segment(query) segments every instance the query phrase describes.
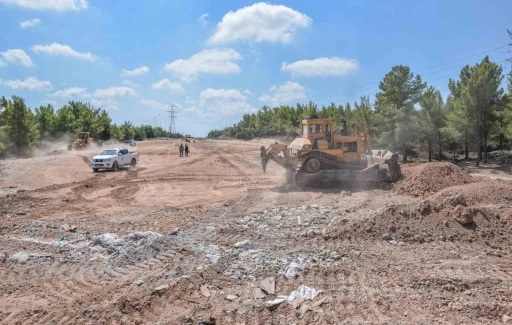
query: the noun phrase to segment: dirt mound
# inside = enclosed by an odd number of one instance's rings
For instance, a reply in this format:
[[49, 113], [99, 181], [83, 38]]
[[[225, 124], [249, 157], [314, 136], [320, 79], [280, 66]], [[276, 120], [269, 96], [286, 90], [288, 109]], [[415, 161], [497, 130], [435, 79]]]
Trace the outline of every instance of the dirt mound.
[[[508, 247], [512, 242], [508, 235], [512, 228], [512, 210], [506, 205], [472, 205], [465, 201], [464, 197], [460, 195], [455, 195], [439, 201], [430, 198], [419, 202], [404, 204], [392, 204], [375, 212], [369, 218], [361, 219], [346, 219], [339, 229], [334, 230], [329, 236], [336, 238], [385, 240], [391, 244], [400, 245], [410, 243], [423, 243], [444, 241], [470, 243], [485, 243], [491, 249], [490, 253], [502, 254], [503, 247]], [[499, 252], [491, 251], [495, 249]]]
[[431, 195], [445, 188], [458, 185], [467, 184], [475, 182], [472, 176], [463, 171], [461, 168], [448, 162], [435, 162], [433, 163], [428, 163], [412, 165], [405, 165], [401, 166], [402, 173], [404, 177], [403, 179], [394, 184], [393, 189], [396, 193], [415, 196], [426, 196]]
[[512, 205], [512, 182], [503, 180], [482, 179], [481, 181], [465, 185], [460, 185], [446, 188], [433, 195], [431, 198], [434, 201], [441, 201], [458, 196], [462, 196], [468, 204], [474, 205], [475, 204], [499, 204]]

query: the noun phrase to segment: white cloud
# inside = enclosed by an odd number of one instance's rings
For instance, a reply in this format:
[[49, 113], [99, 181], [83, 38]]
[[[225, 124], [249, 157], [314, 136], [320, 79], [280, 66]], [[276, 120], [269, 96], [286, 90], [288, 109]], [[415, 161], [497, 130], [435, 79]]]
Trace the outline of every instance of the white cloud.
[[251, 96], [253, 93], [248, 89], [246, 89], [242, 92], [245, 94], [249, 96]]
[[281, 71], [288, 71], [295, 75], [312, 76], [338, 76], [347, 74], [357, 69], [358, 68], [358, 64], [356, 60], [345, 59], [337, 57], [323, 57], [310, 60], [302, 60], [291, 63], [282, 62]]
[[207, 21], [206, 18], [207, 18], [209, 14], [207, 13], [202, 14], [200, 17], [199, 17], [197, 21], [199, 21], [197, 22], [203, 26], [207, 25]]
[[59, 104], [55, 101], [49, 100], [44, 100], [39, 103], [44, 104], [49, 104], [55, 107], [56, 106]]
[[232, 74], [240, 72], [240, 67], [233, 61], [242, 60], [243, 58], [239, 53], [232, 49], [207, 49], [194, 55], [188, 59], [179, 59], [171, 63], [166, 64], [162, 70], [171, 71], [180, 76], [182, 82], [191, 82], [199, 73], [220, 74]]
[[3, 67], [7, 65], [5, 62], [0, 59], [0, 67]]
[[139, 101], [141, 102], [140, 103], [145, 106], [157, 108], [161, 109], [165, 109], [169, 106], [166, 104], [156, 100], [147, 99], [143, 99]]
[[78, 11], [88, 8], [88, 0], [0, 0], [0, 3], [11, 5], [16, 5], [23, 8], [35, 10], [51, 10], [60, 12], [71, 11]]
[[272, 43], [281, 42], [285, 44], [291, 41], [295, 32], [299, 28], [307, 27], [311, 23], [312, 19], [306, 15], [283, 5], [276, 5], [260, 2], [240, 9], [235, 12], [231, 11], [226, 14], [218, 25], [214, 33], [208, 41], [209, 43], [213, 44], [232, 43], [238, 41], [270, 42]]
[[20, 27], [23, 29], [30, 28], [35, 26], [41, 23], [40, 19], [36, 18], [34, 19], [32, 19], [24, 21], [20, 23]]
[[137, 93], [131, 88], [123, 86], [118, 86], [114, 87], [110, 87], [105, 89], [97, 89], [92, 93], [92, 97], [106, 98], [111, 97], [137, 96]]
[[126, 77], [137, 76], [149, 73], [149, 68], [145, 66], [144, 66], [131, 70], [122, 69], [121, 74], [122, 77]]
[[108, 98], [110, 99], [104, 99], [100, 100], [94, 99], [91, 100], [91, 104], [97, 108], [102, 108], [100, 109], [115, 111], [119, 111], [119, 106], [118, 108], [119, 103], [115, 100]]
[[141, 86], [139, 84], [131, 82], [132, 81], [126, 80], [122, 80], [121, 83], [126, 86], [133, 88], [140, 88]]
[[65, 97], [63, 98], [70, 97], [90, 97], [90, 95], [87, 91], [87, 88], [84, 88], [73, 87], [63, 90], [57, 91], [51, 96], [58, 97]]
[[36, 45], [32, 47], [32, 51], [39, 54], [42, 53], [57, 56], [65, 56], [83, 60], [92, 61], [98, 60], [96, 59], [98, 58], [89, 52], [79, 52], [71, 48], [70, 46], [57, 43], [53, 43], [49, 45]]
[[23, 50], [19, 49], [10, 49], [12, 50], [8, 50], [5, 52], [0, 52], [0, 54], [7, 63], [25, 66], [26, 67], [33, 67], [35, 66], [32, 61], [31, 59]]
[[288, 81], [278, 87], [272, 86], [269, 90], [269, 94], [263, 95], [259, 97], [260, 101], [273, 107], [283, 105], [293, 105], [308, 98], [305, 93], [306, 89], [301, 85], [297, 83]]
[[101, 101], [98, 99], [107, 98], [119, 97], [132, 96], [137, 96], [137, 93], [132, 88], [123, 86], [116, 86], [103, 89], [97, 89], [91, 93], [87, 91], [87, 88], [73, 87], [62, 90], [55, 92], [52, 96], [57, 97], [61, 97], [65, 98], [70, 97], [95, 98], [96, 102], [107, 103], [112, 104], [112, 102], [105, 101]]
[[30, 77], [23, 81], [17, 79], [15, 80], [4, 80], [0, 79], [0, 85], [8, 87], [12, 89], [20, 89], [39, 92], [52, 90], [53, 87], [50, 81], [41, 81], [34, 77]]
[[181, 93], [185, 92], [184, 88], [183, 87], [180, 83], [174, 83], [170, 82], [167, 78], [159, 81], [151, 85], [151, 88], [156, 89], [165, 89], [170, 90], [171, 93]]
[[218, 89], [208, 88], [200, 93], [198, 102], [187, 99], [186, 102], [192, 104], [192, 103], [197, 104], [184, 110], [191, 112], [194, 112], [204, 115], [205, 113], [210, 112], [218, 114], [232, 114], [257, 111], [257, 110], [248, 103], [248, 98], [238, 90], [234, 89]]

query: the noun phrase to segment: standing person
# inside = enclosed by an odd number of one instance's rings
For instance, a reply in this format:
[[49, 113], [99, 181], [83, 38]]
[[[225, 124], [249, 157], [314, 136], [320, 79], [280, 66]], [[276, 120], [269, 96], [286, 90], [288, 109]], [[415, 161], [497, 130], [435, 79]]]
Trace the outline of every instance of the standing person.
[[184, 148], [185, 152], [185, 157], [188, 157], [189, 149], [187, 143], [185, 146], [185, 150]]
[[183, 153], [184, 149], [183, 144], [180, 144], [179, 149], [180, 157], [183, 157]]

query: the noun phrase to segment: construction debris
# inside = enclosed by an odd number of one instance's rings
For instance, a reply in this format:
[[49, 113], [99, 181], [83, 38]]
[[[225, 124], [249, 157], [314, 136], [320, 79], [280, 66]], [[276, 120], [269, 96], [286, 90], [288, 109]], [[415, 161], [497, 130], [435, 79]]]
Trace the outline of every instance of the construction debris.
[[236, 295], [231, 294], [226, 296], [226, 300], [231, 301], [233, 301], [237, 299], [239, 297]]
[[256, 299], [262, 299], [266, 297], [265, 293], [259, 288], [254, 288], [253, 293], [253, 298]]
[[286, 267], [284, 271], [280, 272], [280, 275], [290, 279], [295, 278], [300, 274], [300, 272], [310, 267], [310, 263], [304, 260], [306, 259], [303, 258], [298, 258], [292, 262]]
[[255, 249], [255, 247], [253, 243], [252, 243], [248, 240], [243, 240], [245, 241], [238, 242], [233, 245], [235, 248], [239, 248], [245, 250]]
[[303, 285], [301, 285], [297, 290], [293, 291], [287, 296], [279, 296], [275, 299], [266, 302], [267, 306], [274, 306], [279, 304], [285, 301], [292, 303], [296, 300], [302, 302], [308, 300], [313, 300], [324, 291], [320, 290]]
[[273, 277], [267, 277], [260, 282], [260, 288], [265, 292], [270, 295], [274, 295], [275, 293], [275, 278]]
[[209, 298], [210, 296], [210, 292], [207, 285], [205, 284], [206, 285], [202, 285], [200, 288], [201, 293], [204, 297]]

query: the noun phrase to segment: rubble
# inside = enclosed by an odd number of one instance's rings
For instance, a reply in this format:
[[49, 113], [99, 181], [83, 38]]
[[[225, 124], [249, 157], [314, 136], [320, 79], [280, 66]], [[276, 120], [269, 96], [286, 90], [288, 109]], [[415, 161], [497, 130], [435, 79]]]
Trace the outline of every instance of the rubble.
[[265, 293], [259, 288], [254, 288], [253, 293], [253, 298], [256, 299], [262, 299], [266, 297]]
[[324, 291], [320, 290], [303, 285], [301, 285], [297, 290], [293, 291], [287, 296], [279, 296], [275, 299], [266, 302], [267, 306], [274, 306], [279, 304], [285, 301], [289, 302], [291, 304], [296, 300], [301, 302], [308, 300], [313, 300]]
[[18, 252], [13, 254], [8, 258], [12, 261], [14, 261], [18, 263], [25, 263], [30, 257], [28, 253], [24, 252]]
[[274, 295], [275, 293], [275, 278], [273, 277], [267, 277], [260, 282], [260, 288], [265, 292], [270, 295]]
[[255, 247], [253, 243], [248, 240], [243, 240], [245, 241], [238, 242], [233, 245], [233, 247], [238, 248], [242, 248], [240, 249], [246, 250], [255, 249]]
[[226, 296], [226, 300], [231, 301], [233, 301], [237, 299], [239, 297], [236, 295], [231, 294]]
[[64, 224], [65, 225], [61, 225], [61, 229], [62, 227], [65, 231], [70, 232], [76, 232], [77, 228], [77, 226], [76, 225], [72, 225]]
[[453, 211], [452, 213], [453, 217], [456, 221], [462, 225], [466, 225], [472, 223], [473, 221], [473, 217], [470, 213], [469, 209], [461, 205], [457, 205]]
[[296, 278], [300, 273], [302, 271], [310, 266], [310, 263], [304, 260], [306, 259], [303, 258], [297, 258], [297, 259], [290, 263], [280, 274], [286, 278]]
[[205, 284], [200, 287], [200, 291], [203, 296], [207, 298], [211, 297], [210, 296], [210, 292], [207, 285]]
[[153, 291], [155, 293], [159, 295], [164, 294], [162, 293], [166, 292], [169, 287], [169, 285], [165, 284], [166, 285], [161, 285], [154, 288]]

